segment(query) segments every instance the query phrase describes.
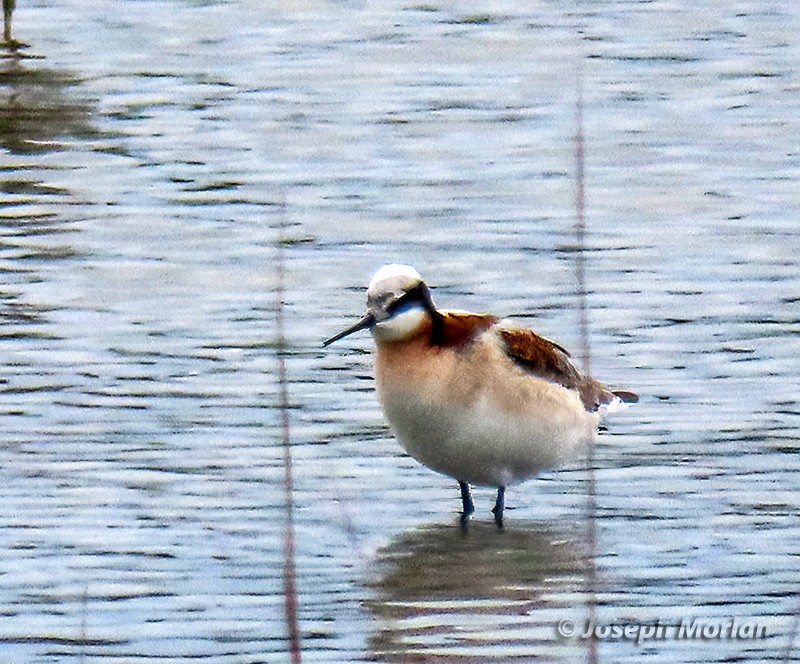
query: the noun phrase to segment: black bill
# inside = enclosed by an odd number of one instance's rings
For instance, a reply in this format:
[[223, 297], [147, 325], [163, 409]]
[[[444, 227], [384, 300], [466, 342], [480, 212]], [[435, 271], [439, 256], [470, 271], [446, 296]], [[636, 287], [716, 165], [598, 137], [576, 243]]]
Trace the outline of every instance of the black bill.
[[356, 323], [349, 328], [337, 334], [323, 342], [322, 346], [326, 347], [332, 343], [360, 330], [370, 327], [375, 321], [374, 315], [368, 312]]

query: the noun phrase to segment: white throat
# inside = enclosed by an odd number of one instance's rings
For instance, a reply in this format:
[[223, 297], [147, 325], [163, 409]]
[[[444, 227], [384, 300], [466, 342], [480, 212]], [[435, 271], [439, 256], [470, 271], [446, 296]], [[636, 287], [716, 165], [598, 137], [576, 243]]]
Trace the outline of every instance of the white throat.
[[376, 323], [372, 327], [372, 334], [376, 342], [395, 342], [404, 340], [416, 335], [429, 314], [421, 304], [406, 308], [387, 319]]

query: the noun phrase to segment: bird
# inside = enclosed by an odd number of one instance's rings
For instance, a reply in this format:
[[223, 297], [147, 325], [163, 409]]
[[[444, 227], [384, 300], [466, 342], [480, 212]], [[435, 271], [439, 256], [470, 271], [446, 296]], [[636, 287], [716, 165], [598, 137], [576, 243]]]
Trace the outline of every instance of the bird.
[[323, 342], [323, 348], [360, 330], [369, 329], [375, 342], [374, 371], [376, 390], [384, 414], [403, 450], [423, 465], [458, 482], [462, 506], [460, 521], [465, 528], [474, 511], [471, 486], [494, 487], [497, 491], [493, 512], [495, 524], [503, 529], [506, 489], [577, 457], [594, 442], [602, 415], [638, 401], [638, 395], [628, 390], [613, 390], [578, 370], [564, 347], [525, 327], [494, 315], [457, 310], [440, 310], [433, 302], [431, 291], [416, 269], [408, 265], [391, 264], [381, 267], [372, 278], [366, 291], [366, 311], [359, 321]]

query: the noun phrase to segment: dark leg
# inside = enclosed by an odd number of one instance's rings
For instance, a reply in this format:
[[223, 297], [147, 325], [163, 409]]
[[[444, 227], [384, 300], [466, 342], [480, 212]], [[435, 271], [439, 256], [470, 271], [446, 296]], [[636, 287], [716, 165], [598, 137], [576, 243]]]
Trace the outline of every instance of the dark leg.
[[460, 493], [461, 491], [462, 508], [461, 521], [462, 525], [466, 525], [470, 517], [474, 511], [474, 507], [469, 484], [459, 481]]
[[16, 4], [16, 0], [3, 0], [4, 27], [3, 36], [3, 46], [10, 51], [14, 51], [28, 46], [29, 45], [12, 37], [12, 23], [13, 13]]
[[505, 493], [505, 487], [498, 487], [497, 496], [494, 508], [492, 510], [498, 528], [503, 528], [504, 499]]
[[9, 46], [12, 42], [12, 33], [11, 24], [13, 11], [15, 7], [15, 0], [3, 0], [4, 20], [4, 40]]

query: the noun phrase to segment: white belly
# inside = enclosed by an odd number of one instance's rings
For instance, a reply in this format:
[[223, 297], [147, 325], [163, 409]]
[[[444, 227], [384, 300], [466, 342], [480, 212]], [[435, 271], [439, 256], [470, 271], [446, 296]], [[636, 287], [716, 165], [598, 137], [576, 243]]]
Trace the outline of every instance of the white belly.
[[549, 382], [526, 377], [525, 397], [512, 409], [494, 399], [490, 390], [485, 392], [469, 405], [454, 406], [439, 398], [401, 389], [380, 389], [379, 394], [386, 415], [404, 449], [413, 457], [429, 468], [469, 484], [498, 487], [512, 485], [530, 478], [542, 470], [560, 465], [580, 454], [594, 439], [598, 417], [586, 412], [577, 394]]

